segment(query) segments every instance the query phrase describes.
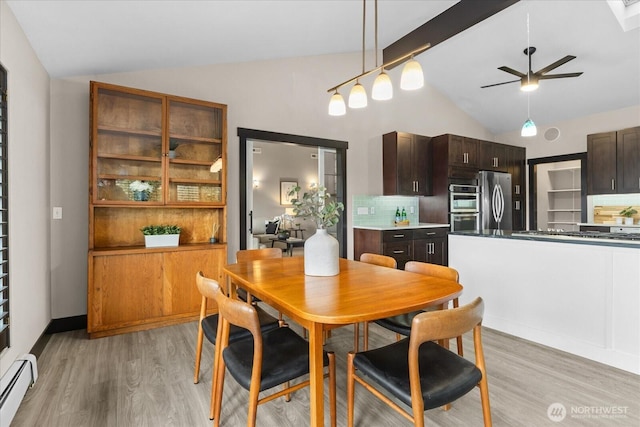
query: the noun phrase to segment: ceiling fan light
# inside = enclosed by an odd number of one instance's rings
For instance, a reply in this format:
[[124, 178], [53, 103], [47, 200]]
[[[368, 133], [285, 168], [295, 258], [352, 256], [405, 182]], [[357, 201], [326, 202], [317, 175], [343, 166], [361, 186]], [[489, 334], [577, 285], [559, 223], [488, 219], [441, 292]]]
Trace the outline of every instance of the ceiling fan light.
[[353, 86], [350, 92], [348, 103], [349, 107], [355, 109], [362, 108], [366, 107], [368, 102], [366, 92], [363, 86], [358, 82]]
[[539, 85], [539, 81], [538, 78], [532, 78], [530, 77], [525, 80], [523, 79], [521, 83], [521, 91], [528, 92], [534, 91], [534, 90], [538, 89]]
[[393, 95], [393, 88], [391, 80], [389, 76], [382, 69], [381, 72], [376, 78], [373, 85], [372, 89], [372, 93], [371, 97], [375, 100], [387, 100], [392, 99]]
[[332, 95], [328, 108], [328, 114], [332, 116], [341, 116], [346, 114], [346, 106], [343, 98], [341, 94], [337, 91]]
[[423, 73], [422, 68], [419, 62], [412, 58], [406, 63], [403, 69], [401, 77], [401, 82], [400, 87], [404, 90], [414, 90], [422, 88], [424, 85], [424, 77]]
[[537, 134], [537, 129], [535, 123], [529, 118], [528, 118], [523, 125], [521, 131], [521, 136], [524, 137], [529, 137], [536, 136]]

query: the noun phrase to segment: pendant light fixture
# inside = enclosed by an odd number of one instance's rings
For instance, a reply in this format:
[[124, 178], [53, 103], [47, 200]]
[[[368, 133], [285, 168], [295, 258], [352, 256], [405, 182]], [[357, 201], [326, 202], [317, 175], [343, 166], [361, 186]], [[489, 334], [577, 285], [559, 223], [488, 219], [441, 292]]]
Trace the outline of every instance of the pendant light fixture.
[[412, 54], [411, 60], [406, 63], [403, 69], [401, 77], [401, 89], [406, 90], [416, 90], [422, 88], [424, 84], [424, 78], [422, 68], [419, 62], [414, 59]]
[[[349, 107], [354, 109], [363, 108], [367, 106], [367, 96], [364, 87], [360, 84], [358, 79], [356, 79], [356, 83], [351, 90], [349, 97]], [[362, 74], [365, 70], [365, 38], [366, 16], [366, 0], [363, 0], [363, 10], [362, 33]]]
[[375, 7], [375, 43], [376, 67], [365, 72], [365, 33], [366, 11], [366, 0], [363, 0], [362, 73], [328, 90], [332, 94], [329, 105], [328, 111], [331, 116], [338, 116], [346, 114], [344, 100], [338, 90], [344, 86], [356, 82], [350, 91], [348, 103], [349, 107], [354, 109], [366, 107], [368, 103], [366, 91], [361, 83], [360, 79], [374, 73], [380, 72], [373, 83], [371, 98], [375, 100], [387, 100], [393, 98], [393, 84], [384, 69], [398, 65], [410, 59], [404, 67], [401, 78], [401, 90], [415, 90], [424, 86], [424, 78], [421, 65], [413, 57], [430, 48], [430, 44], [423, 45], [395, 59], [378, 66], [378, 56], [377, 0], [374, 1]]
[[[530, 115], [530, 91], [537, 89], [537, 80], [535, 83], [535, 88], [530, 80], [531, 74], [530, 71], [528, 74], [527, 89], [523, 89], [525, 86], [521, 88], [523, 90], [527, 92], [527, 119], [523, 125], [521, 131], [521, 137], [531, 137], [537, 135], [537, 129], [535, 123], [531, 120]], [[530, 41], [529, 14], [527, 14], [527, 46], [530, 46]], [[530, 65], [530, 60], [531, 50], [527, 48], [527, 54]]]
[[328, 110], [329, 115], [334, 116], [341, 116], [346, 114], [346, 107], [345, 102], [341, 94], [336, 90], [334, 94], [331, 98], [329, 105]]
[[[382, 67], [380, 73], [375, 80], [372, 89], [372, 99], [377, 100], [388, 100], [393, 98], [393, 88], [390, 77], [386, 73]], [[377, 0], [375, 0], [375, 65], [378, 66], [378, 13]]]

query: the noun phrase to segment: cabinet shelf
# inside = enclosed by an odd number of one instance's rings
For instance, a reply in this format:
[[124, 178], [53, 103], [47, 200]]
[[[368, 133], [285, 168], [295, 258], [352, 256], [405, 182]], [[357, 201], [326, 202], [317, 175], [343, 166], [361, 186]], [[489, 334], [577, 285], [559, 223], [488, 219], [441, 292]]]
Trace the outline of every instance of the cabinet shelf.
[[153, 162], [160, 163], [163, 159], [156, 157], [143, 156], [135, 155], [131, 155], [111, 154], [105, 153], [107, 154], [98, 154], [98, 159], [108, 159], [125, 160], [136, 161]]
[[99, 174], [98, 177], [98, 181], [103, 180], [128, 180], [133, 181], [137, 180], [144, 181], [160, 181], [162, 177], [156, 176], [150, 176], [128, 175], [104, 174]]
[[202, 137], [196, 136], [184, 135], [170, 134], [170, 140], [177, 140], [185, 142], [192, 141], [190, 142], [209, 143], [214, 143], [221, 144], [222, 142], [221, 138]]
[[161, 137], [162, 133], [161, 130], [152, 130], [126, 129], [113, 126], [103, 125], [99, 125], [97, 129], [100, 132], [104, 132], [115, 133], [125, 135], [146, 136]]
[[211, 166], [213, 162], [211, 161], [188, 160], [178, 159], [170, 159], [170, 163], [173, 164], [191, 165], [200, 166], [205, 166], [209, 167]]
[[180, 178], [173, 178], [168, 181], [171, 183], [195, 184], [214, 185], [221, 185], [223, 181], [217, 180], [208, 180], [200, 179]]
[[581, 167], [577, 166], [575, 167], [569, 167], [559, 168], [549, 169], [548, 171], [549, 173], [562, 172], [573, 172], [580, 171]]

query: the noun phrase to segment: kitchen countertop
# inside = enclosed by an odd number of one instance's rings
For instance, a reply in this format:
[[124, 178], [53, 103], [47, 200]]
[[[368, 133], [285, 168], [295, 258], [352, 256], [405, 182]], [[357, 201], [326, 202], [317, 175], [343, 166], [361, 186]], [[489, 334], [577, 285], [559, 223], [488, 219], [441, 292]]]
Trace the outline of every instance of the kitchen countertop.
[[477, 237], [525, 240], [534, 241], [545, 241], [566, 244], [566, 243], [587, 245], [623, 247], [640, 249], [640, 241], [614, 240], [584, 237], [577, 237], [554, 235], [542, 235], [520, 234], [527, 232], [506, 230], [484, 230], [480, 232], [465, 232], [461, 231], [448, 233], [454, 235]]
[[432, 228], [450, 228], [450, 224], [428, 223], [418, 223], [416, 224], [411, 224], [407, 226], [381, 225], [369, 225], [365, 226], [361, 225], [353, 225], [353, 229], [362, 229], [382, 231], [393, 230], [411, 229]]

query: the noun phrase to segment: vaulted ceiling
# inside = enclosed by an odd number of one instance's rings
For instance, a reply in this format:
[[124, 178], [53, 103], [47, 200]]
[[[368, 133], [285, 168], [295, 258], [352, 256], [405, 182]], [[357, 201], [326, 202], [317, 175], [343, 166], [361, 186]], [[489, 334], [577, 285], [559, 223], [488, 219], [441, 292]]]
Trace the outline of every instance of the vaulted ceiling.
[[[237, 62], [361, 51], [362, 23], [362, 2], [329, 0], [239, 1], [138, 0], [120, 1], [112, 0], [50, 1], [10, 0], [9, 5], [47, 71], [54, 78], [150, 69]], [[479, 86], [515, 79], [496, 68], [503, 65], [524, 72], [529, 68], [523, 50], [527, 45], [527, 36], [537, 51], [532, 58], [532, 67], [535, 71], [567, 55], [576, 55], [576, 59], [556, 69], [553, 73], [584, 72], [579, 78], [545, 80], [531, 96], [531, 114], [538, 126], [640, 104], [640, 2], [624, 7], [622, 0], [523, 0], [418, 56], [425, 72], [426, 80], [494, 134], [519, 129], [526, 115], [526, 96], [516, 83], [483, 89]], [[428, 1], [379, 0], [379, 46], [384, 48], [458, 2], [450, 0]], [[367, 50], [373, 47], [373, 0], [368, 1]], [[527, 34], [527, 14], [531, 31]]]

